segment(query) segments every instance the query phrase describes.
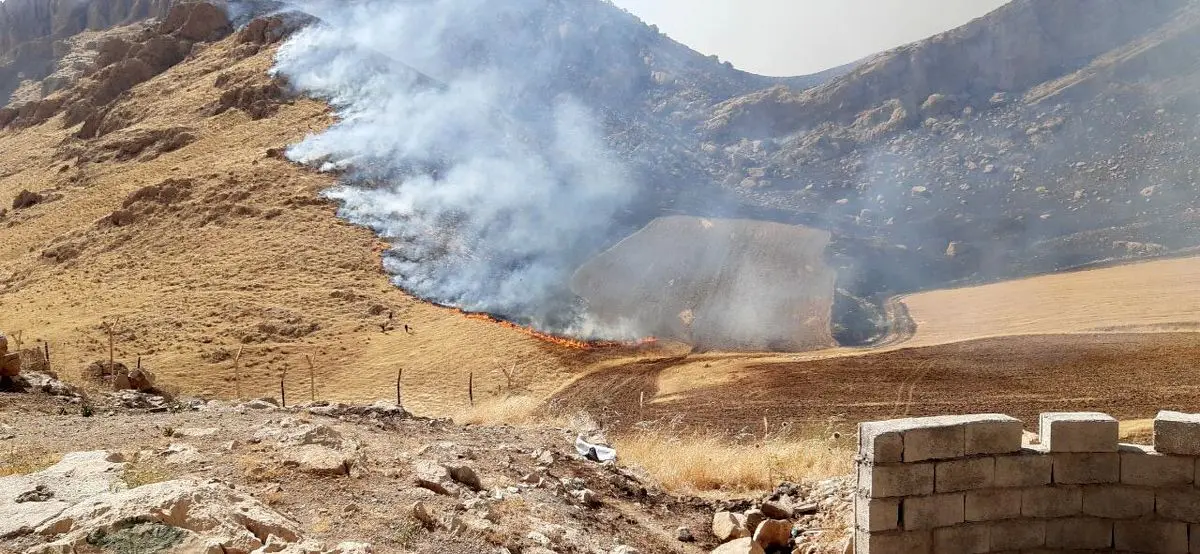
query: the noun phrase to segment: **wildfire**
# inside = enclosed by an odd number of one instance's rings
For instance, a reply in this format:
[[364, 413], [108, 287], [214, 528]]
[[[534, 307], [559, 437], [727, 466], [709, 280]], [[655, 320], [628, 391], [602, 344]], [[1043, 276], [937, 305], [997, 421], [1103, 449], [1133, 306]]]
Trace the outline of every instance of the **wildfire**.
[[569, 348], [581, 350], [589, 350], [620, 347], [641, 346], [657, 342], [657, 338], [651, 337], [632, 342], [613, 341], [589, 341], [560, 336], [539, 331], [535, 329], [499, 319], [488, 314], [482, 313], [473, 313], [457, 310], [469, 319], [484, 321], [501, 325], [541, 340]]

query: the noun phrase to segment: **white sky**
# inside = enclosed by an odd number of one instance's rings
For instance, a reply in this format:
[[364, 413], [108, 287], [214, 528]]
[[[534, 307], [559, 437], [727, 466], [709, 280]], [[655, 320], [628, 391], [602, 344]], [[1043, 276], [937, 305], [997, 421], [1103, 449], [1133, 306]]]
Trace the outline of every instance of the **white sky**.
[[1009, 0], [612, 0], [617, 4], [642, 18], [673, 38], [706, 55], [714, 54], [744, 70], [767, 75], [786, 76], [809, 74], [857, 60], [874, 53], [924, 38], [955, 27], [1005, 4]]

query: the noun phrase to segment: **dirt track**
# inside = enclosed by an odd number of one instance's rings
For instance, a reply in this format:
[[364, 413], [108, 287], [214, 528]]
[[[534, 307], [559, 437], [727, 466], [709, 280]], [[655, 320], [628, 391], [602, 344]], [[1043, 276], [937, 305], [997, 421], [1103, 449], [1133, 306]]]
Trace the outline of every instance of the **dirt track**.
[[703, 371], [705, 365], [720, 365], [720, 361], [674, 359], [642, 364], [636, 372], [628, 365], [596, 372], [560, 392], [555, 401], [571, 405], [573, 399], [593, 398], [584, 407], [596, 408], [601, 394], [609, 420], [631, 423], [638, 420], [677, 419], [690, 427], [726, 430], [761, 428], [763, 418], [778, 424], [824, 423], [835, 417], [850, 422], [907, 415], [995, 412], [1007, 413], [1031, 423], [1040, 411], [1101, 410], [1122, 418], [1151, 417], [1159, 409], [1200, 411], [1200, 335], [1189, 333], [1022, 336], [979, 340], [953, 344], [795, 362], [747, 362], [729, 379], [649, 401], [638, 418], [638, 398], [643, 390], [649, 400], [659, 391], [652, 374], [662, 376], [664, 371]]

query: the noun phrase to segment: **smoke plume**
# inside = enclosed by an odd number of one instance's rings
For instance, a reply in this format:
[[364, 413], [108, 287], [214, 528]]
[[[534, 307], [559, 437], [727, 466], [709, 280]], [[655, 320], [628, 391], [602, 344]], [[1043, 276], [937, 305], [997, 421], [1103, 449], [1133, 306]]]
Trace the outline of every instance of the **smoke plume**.
[[275, 71], [304, 93], [328, 100], [340, 120], [326, 131], [310, 136], [287, 151], [292, 160], [343, 173], [342, 183], [326, 195], [341, 202], [342, 217], [371, 228], [394, 245], [384, 262], [395, 283], [419, 297], [468, 310], [497, 314], [549, 330], [564, 331], [572, 324], [568, 283], [571, 272], [604, 244], [616, 213], [632, 199], [637, 189], [625, 168], [605, 146], [595, 113], [556, 84], [579, 58], [581, 45], [568, 39], [569, 26], [543, 26], [534, 14], [545, 0], [396, 0], [355, 3], [305, 1], [292, 6], [324, 22], [297, 33], [279, 51]]

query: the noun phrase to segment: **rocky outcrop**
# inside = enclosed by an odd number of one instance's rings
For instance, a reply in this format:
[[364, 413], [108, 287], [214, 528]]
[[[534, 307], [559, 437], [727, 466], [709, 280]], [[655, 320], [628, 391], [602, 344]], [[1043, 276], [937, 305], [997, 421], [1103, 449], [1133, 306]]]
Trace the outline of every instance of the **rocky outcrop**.
[[190, 54], [195, 43], [216, 40], [232, 33], [233, 28], [223, 8], [210, 2], [189, 2], [176, 5], [166, 12], [165, 19], [156, 28], [148, 29], [133, 39], [109, 38], [100, 43], [94, 62], [83, 79], [77, 85], [57, 94], [18, 106], [0, 107], [0, 128], [11, 126], [23, 127], [39, 124], [59, 113], [65, 113], [65, 126], [84, 124], [77, 134], [77, 138], [95, 138], [123, 128], [135, 122], [136, 115], [112, 109], [115, 101], [133, 87], [161, 74], [182, 61]]
[[21, 542], [29, 554], [74, 551], [98, 547], [105, 551], [147, 551], [248, 553], [253, 552], [296, 552], [333, 554], [372, 551], [367, 545], [349, 543], [330, 549], [301, 536], [298, 524], [251, 497], [217, 481], [172, 480], [130, 487], [125, 476], [129, 466], [124, 455], [100, 451], [67, 454], [57, 463], [36, 473], [0, 478], [0, 537]]
[[[1134, 3], [1118, 0], [1017, 0], [989, 15], [957, 29], [871, 58], [848, 74], [804, 92], [781, 88], [734, 99], [717, 107], [705, 127], [710, 132], [727, 136], [772, 137], [800, 130], [810, 130], [826, 120], [849, 124], [860, 114], [894, 99], [912, 115], [910, 121], [919, 121], [920, 108], [935, 95], [976, 107], [986, 107], [997, 92], [1023, 91], [1081, 66], [1091, 59], [1128, 42], [1169, 20], [1187, 0], [1150, 0]], [[936, 112], [945, 109], [945, 103], [930, 106]]]
[[0, 333], [0, 377], [6, 377], [10, 378], [15, 377], [21, 372], [21, 359], [19, 353], [9, 353], [9, 349], [7, 337], [2, 333]]
[[62, 39], [86, 30], [101, 30], [149, 18], [160, 18], [166, 16], [173, 2], [169, 0], [7, 0], [0, 4], [0, 57], [23, 44], [44, 39]]

